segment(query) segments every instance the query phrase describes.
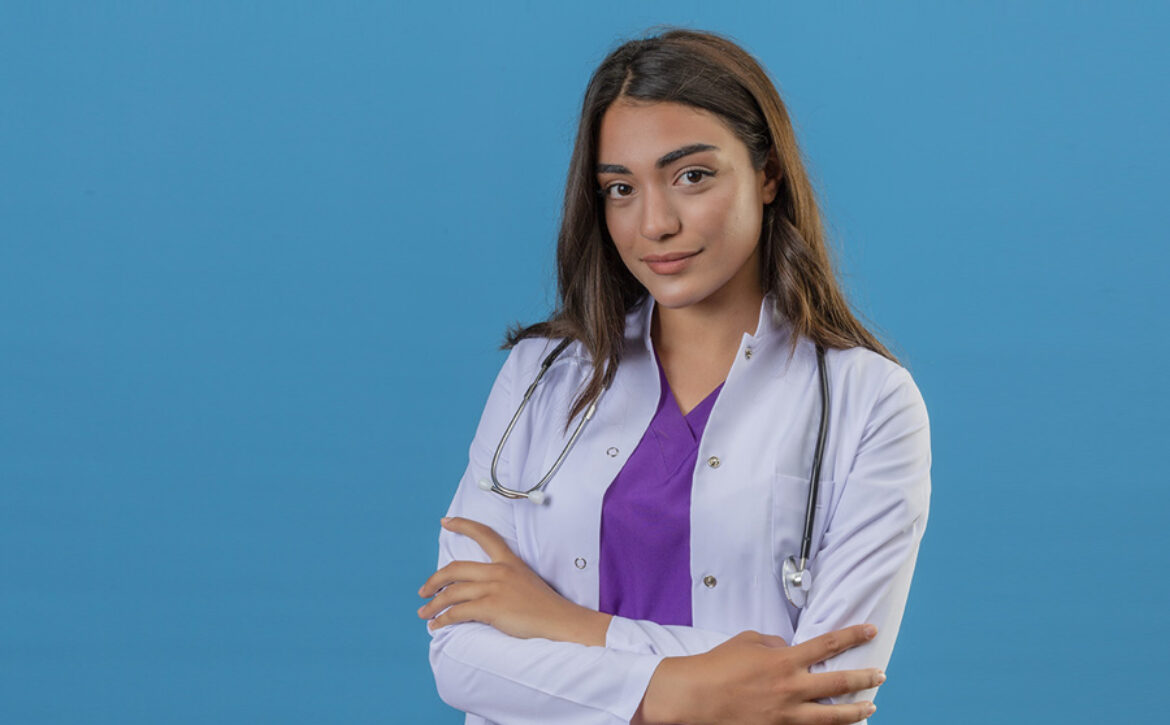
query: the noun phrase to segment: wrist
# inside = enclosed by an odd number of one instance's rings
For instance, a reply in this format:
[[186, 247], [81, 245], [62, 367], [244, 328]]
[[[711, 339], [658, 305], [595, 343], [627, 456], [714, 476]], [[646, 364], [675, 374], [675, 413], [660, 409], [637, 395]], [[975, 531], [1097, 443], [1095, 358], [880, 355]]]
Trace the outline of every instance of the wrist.
[[664, 725], [670, 723], [686, 723], [692, 721], [693, 710], [692, 703], [701, 681], [690, 677], [694, 656], [665, 657], [654, 672], [637, 713], [636, 721], [642, 725]]
[[578, 605], [573, 604], [565, 613], [550, 635], [550, 639], [587, 645], [604, 647], [606, 643], [608, 628], [613, 616]]

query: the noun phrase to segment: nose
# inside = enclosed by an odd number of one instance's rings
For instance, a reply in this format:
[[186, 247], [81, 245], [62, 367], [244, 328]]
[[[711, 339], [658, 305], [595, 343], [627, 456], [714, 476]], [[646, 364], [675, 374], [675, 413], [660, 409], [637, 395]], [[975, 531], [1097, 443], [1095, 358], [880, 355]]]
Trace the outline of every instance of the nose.
[[658, 189], [651, 185], [645, 192], [643, 196], [644, 201], [642, 211], [641, 232], [644, 237], [656, 241], [675, 234], [679, 231], [680, 221], [667, 192]]

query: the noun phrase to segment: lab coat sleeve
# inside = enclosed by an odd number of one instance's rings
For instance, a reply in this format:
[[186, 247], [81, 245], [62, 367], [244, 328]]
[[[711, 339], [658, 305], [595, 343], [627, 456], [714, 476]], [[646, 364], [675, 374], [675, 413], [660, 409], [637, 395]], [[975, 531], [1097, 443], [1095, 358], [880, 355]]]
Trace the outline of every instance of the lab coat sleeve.
[[[791, 643], [795, 644], [855, 623], [872, 622], [880, 628], [875, 641], [812, 667], [812, 672], [887, 666], [905, 605], [919, 545], [926, 524], [930, 485], [930, 449], [928, 420], [925, 405], [909, 373], [900, 366], [888, 374], [873, 405], [841, 501], [812, 568], [816, 585]], [[626, 651], [678, 656], [701, 654], [729, 640], [734, 634], [614, 616], [607, 632], [606, 646]], [[871, 698], [875, 690], [825, 701], [851, 702]]]
[[[861, 623], [872, 623], [879, 629], [876, 638], [809, 668], [813, 672], [887, 667], [899, 629], [928, 515], [931, 459], [929, 423], [925, 404], [908, 371], [899, 366], [886, 377], [864, 426], [856, 455], [817, 553], [810, 564], [814, 582], [792, 639], [794, 645], [828, 632]], [[877, 688], [826, 699], [821, 702], [847, 703], [872, 700]]]
[[695, 627], [679, 625], [663, 625], [647, 620], [633, 619], [614, 615], [607, 630], [606, 647], [631, 652], [661, 655], [665, 657], [686, 656], [704, 653], [728, 640], [734, 635]]
[[[512, 637], [482, 623], [464, 622], [432, 630], [429, 657], [439, 695], [448, 705], [502, 725], [558, 723], [628, 723], [637, 709], [661, 656], [538, 638], [524, 639]], [[526, 382], [519, 381], [517, 347], [513, 349], [494, 384], [470, 448], [469, 461], [447, 515], [470, 518], [490, 526], [506, 540], [513, 551], [519, 551], [511, 501], [477, 488], [477, 480], [489, 477], [491, 459], [504, 430], [519, 403]], [[469, 538], [440, 529], [439, 567], [456, 560], [488, 561], [482, 549]], [[505, 447], [497, 470], [501, 475], [514, 469], [505, 457], [521, 447], [520, 443]]]

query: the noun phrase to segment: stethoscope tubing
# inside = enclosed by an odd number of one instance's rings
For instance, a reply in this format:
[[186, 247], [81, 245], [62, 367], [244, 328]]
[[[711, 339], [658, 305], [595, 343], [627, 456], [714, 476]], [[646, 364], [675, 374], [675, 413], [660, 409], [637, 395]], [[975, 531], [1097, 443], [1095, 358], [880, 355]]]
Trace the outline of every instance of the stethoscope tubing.
[[[799, 560], [789, 557], [785, 562], [783, 580], [786, 598], [797, 608], [803, 608], [811, 583], [811, 573], [805, 569], [811, 550], [823, 455], [827, 434], [830, 404], [828, 376], [824, 348], [818, 343], [816, 349], [821, 395], [821, 409], [818, 433], [808, 490]], [[496, 493], [510, 499], [526, 498], [539, 505], [546, 501], [544, 489], [564, 461], [586, 424], [594, 415], [601, 394], [589, 405], [569, 440], [546, 474], [533, 486], [526, 490], [511, 489], [500, 483], [497, 474], [498, 462], [506, 442], [539, 383], [553, 362], [572, 340], [567, 338], [557, 345], [544, 359], [538, 373], [526, 391], [520, 404], [508, 425], [494, 453], [490, 468], [491, 481], [482, 480], [478, 483], [482, 489]]]
[[508, 438], [537, 386], [555, 359], [573, 340], [565, 339], [545, 358], [537, 375], [526, 391], [521, 403], [506, 429], [493, 457], [490, 469], [491, 483], [490, 490], [510, 499], [529, 498], [535, 493], [540, 492], [555, 474], [567, 456], [588, 420], [592, 418], [595, 412], [599, 396], [588, 407], [563, 450], [549, 470], [533, 487], [524, 491], [507, 488], [498, 481], [497, 468], [499, 458]]
[[820, 474], [827, 431], [830, 405], [827, 367], [824, 361], [824, 348], [817, 343], [816, 348], [820, 378], [821, 399], [821, 411], [817, 443], [815, 450], [807, 500], [803, 533], [799, 561], [799, 569], [803, 570], [808, 560], [812, 543], [816, 504], [819, 493]]

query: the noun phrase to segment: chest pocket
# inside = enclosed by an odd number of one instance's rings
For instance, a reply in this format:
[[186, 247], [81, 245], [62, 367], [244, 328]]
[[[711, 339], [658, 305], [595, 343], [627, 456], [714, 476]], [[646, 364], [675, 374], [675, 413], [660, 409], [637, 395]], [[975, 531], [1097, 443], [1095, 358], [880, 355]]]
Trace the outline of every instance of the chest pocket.
[[[777, 471], [774, 475], [772, 497], [772, 558], [773, 572], [778, 582], [781, 581], [783, 563], [789, 556], [799, 558], [804, 529], [809, 483], [808, 475], [799, 476]], [[818, 489], [808, 567], [815, 572], [817, 557], [832, 508], [836, 486], [835, 481], [827, 480], [822, 476]]]

